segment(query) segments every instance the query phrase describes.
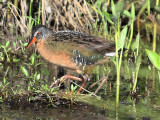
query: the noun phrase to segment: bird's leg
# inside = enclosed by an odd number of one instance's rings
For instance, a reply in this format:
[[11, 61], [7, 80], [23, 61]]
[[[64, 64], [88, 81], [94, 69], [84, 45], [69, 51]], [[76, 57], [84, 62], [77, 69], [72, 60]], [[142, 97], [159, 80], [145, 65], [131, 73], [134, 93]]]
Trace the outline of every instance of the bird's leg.
[[50, 87], [51, 89], [54, 85], [58, 85], [56, 84], [60, 83], [59, 86], [66, 80], [68, 79], [72, 79], [78, 81], [84, 81], [82, 79], [71, 75], [65, 75], [61, 77], [52, 83]]
[[83, 90], [82, 89], [89, 80], [90, 82], [90, 79], [88, 75], [86, 74], [81, 76], [83, 77], [83, 82], [77, 93], [79, 93]]
[[80, 93], [82, 89], [87, 82], [88, 81], [90, 80], [87, 74], [83, 75], [82, 74], [83, 79], [81, 78], [70, 75], [65, 75], [53, 82], [50, 87], [51, 88], [56, 84], [57, 85], [60, 81], [59, 87], [65, 80], [70, 79], [83, 82], [83, 83], [79, 89], [77, 93]]

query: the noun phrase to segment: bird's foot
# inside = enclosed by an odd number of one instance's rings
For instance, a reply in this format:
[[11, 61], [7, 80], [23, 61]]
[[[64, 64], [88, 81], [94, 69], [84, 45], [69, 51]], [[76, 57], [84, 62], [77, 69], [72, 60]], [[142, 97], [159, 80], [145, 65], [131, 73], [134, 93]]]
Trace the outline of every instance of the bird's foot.
[[80, 93], [85, 85], [90, 79], [88, 75], [86, 74], [82, 75], [83, 78], [76, 77], [71, 75], [65, 75], [53, 82], [50, 86], [51, 89], [54, 85], [56, 85], [60, 87], [63, 82], [69, 79], [70, 79], [83, 82], [83, 83], [79, 89], [77, 93]]

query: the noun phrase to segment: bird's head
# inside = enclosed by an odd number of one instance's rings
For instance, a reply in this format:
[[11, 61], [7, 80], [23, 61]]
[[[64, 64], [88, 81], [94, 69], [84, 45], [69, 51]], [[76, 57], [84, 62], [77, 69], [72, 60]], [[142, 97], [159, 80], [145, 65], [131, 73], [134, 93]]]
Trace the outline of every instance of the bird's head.
[[46, 27], [42, 25], [36, 25], [38, 26], [34, 26], [32, 30], [32, 38], [30, 42], [28, 44], [27, 48], [29, 48], [34, 42], [38, 42], [42, 40], [47, 40], [47, 39], [50, 35], [50, 29], [49, 29]]

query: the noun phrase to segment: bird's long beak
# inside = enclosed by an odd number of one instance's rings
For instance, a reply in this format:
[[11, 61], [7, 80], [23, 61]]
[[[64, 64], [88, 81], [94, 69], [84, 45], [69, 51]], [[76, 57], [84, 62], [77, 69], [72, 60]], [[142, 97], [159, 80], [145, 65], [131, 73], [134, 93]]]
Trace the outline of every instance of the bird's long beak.
[[27, 49], [28, 48], [35, 42], [36, 42], [36, 37], [31, 38], [33, 39], [28, 43]]

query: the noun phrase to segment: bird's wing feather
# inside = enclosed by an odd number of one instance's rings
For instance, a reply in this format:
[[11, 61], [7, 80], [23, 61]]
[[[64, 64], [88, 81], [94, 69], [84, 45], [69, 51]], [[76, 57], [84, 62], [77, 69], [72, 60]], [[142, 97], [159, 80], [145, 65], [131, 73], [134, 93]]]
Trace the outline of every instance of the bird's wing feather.
[[68, 43], [76, 47], [76, 48], [78, 47], [86, 49], [87, 51], [91, 51], [90, 50], [95, 52], [102, 53], [112, 52], [116, 49], [113, 48], [115, 48], [114, 43], [103, 38], [98, 37], [85, 34], [86, 33], [71, 31], [58, 31], [53, 33], [53, 41], [61, 42], [65, 43], [69, 44]]

